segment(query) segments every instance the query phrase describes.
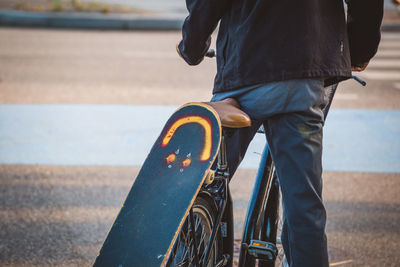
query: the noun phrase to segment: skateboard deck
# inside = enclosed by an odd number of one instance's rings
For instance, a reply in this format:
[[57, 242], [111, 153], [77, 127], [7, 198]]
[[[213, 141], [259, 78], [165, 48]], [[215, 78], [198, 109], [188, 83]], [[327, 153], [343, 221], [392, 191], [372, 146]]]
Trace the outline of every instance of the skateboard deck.
[[96, 259], [94, 266], [160, 266], [165, 264], [182, 225], [218, 152], [221, 138], [221, 125], [218, 115], [210, 106], [200, 103], [189, 103], [178, 109], [170, 118], [152, 148], [139, 173]]

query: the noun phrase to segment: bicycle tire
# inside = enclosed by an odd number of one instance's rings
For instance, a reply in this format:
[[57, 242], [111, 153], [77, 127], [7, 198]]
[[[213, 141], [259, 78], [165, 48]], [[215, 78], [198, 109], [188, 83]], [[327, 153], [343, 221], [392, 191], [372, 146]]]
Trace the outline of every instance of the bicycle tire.
[[283, 216], [282, 205], [280, 205], [279, 208], [278, 215], [279, 213], [278, 225], [277, 234], [277, 238], [276, 243], [278, 251], [275, 264], [276, 267], [280, 267], [282, 266], [282, 262], [285, 256], [282, 244], [281, 238], [283, 223]]
[[[200, 261], [203, 259], [205, 250], [209, 240], [213, 226], [217, 216], [217, 210], [212, 200], [208, 199], [200, 194], [195, 200], [193, 207], [193, 213], [198, 253]], [[194, 245], [192, 241], [192, 236], [190, 226], [189, 219], [187, 218], [179, 233], [167, 262], [167, 266], [175, 267], [188, 266], [186, 267], [196, 266], [194, 260]], [[222, 253], [222, 236], [218, 233], [211, 250], [209, 260], [205, 266], [215, 266], [215, 265], [221, 257]]]
[[252, 263], [254, 265], [252, 266], [265, 267], [281, 267], [284, 256], [284, 252], [281, 240], [282, 229], [283, 223], [283, 214], [281, 198], [281, 192], [279, 184], [279, 180], [277, 180], [276, 171], [274, 167], [273, 169], [273, 173], [272, 174], [275, 186], [278, 186], [278, 196], [277, 196], [279, 204], [276, 207], [276, 212], [277, 218], [276, 228], [272, 227], [276, 231], [274, 240], [268, 240], [276, 245], [277, 250], [277, 254], [275, 260], [276, 261], [262, 261], [258, 260], [251, 263], [249, 261], [248, 265], [249, 267]]
[[[283, 249], [281, 237], [283, 225], [283, 214], [281, 194], [280, 184], [279, 187], [279, 194], [278, 192], [279, 203], [277, 209], [277, 219], [276, 238], [275, 243], [277, 248], [277, 252], [278, 252], [276, 256], [275, 262], [271, 264], [270, 265], [276, 267], [280, 267], [284, 265], [282, 263], [285, 256], [284, 253], [284, 249]], [[279, 185], [279, 181], [276, 173], [276, 169], [274, 168], [273, 172], [273, 176], [275, 180]], [[263, 266], [270, 266], [266, 265], [260, 265]]]

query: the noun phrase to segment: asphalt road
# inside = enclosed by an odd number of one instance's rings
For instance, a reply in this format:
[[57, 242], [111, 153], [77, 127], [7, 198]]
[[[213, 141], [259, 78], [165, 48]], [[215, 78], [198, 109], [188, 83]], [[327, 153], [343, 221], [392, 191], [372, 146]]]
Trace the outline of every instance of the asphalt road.
[[[205, 59], [201, 65], [194, 67], [188, 66], [176, 56], [175, 46], [181, 37], [178, 32], [123, 32], [79, 31], [23, 30], [0, 28], [0, 55], [1, 59], [0, 70], [0, 103], [44, 104], [61, 103], [86, 104], [134, 104], [179, 105], [193, 100], [206, 101], [210, 99], [216, 67], [213, 59]], [[396, 59], [400, 58], [399, 34], [385, 34], [380, 51], [381, 56], [375, 59], [364, 76], [368, 79], [369, 86], [365, 88], [352, 81], [344, 82], [340, 87], [333, 104], [333, 108], [398, 109], [400, 105], [400, 62]]]
[[[33, 104], [76, 104], [177, 105], [194, 100], [205, 101], [210, 98], [215, 68], [213, 60], [208, 59], [197, 67], [187, 67], [175, 54], [175, 44], [180, 38], [180, 34], [175, 32], [124, 32], [32, 30], [0, 28], [0, 105], [19, 104], [26, 106]], [[0, 266], [87, 266], [91, 265], [115, 216], [140, 167], [86, 166], [8, 165], [2, 164], [0, 170]], [[400, 173], [324, 172], [324, 198], [328, 211], [328, 223], [327, 230], [332, 266], [400, 266]], [[366, 72], [360, 75], [368, 81], [368, 87], [362, 87], [353, 81], [346, 81], [340, 88], [333, 104], [334, 109], [362, 109], [391, 111], [400, 109], [400, 33], [383, 34], [383, 41], [378, 54]], [[235, 238], [240, 238], [240, 230], [246, 210], [255, 170], [242, 169], [238, 171], [231, 185], [235, 208]], [[398, 130], [399, 125], [392, 125], [393, 129]], [[32, 129], [22, 129], [29, 133]]]

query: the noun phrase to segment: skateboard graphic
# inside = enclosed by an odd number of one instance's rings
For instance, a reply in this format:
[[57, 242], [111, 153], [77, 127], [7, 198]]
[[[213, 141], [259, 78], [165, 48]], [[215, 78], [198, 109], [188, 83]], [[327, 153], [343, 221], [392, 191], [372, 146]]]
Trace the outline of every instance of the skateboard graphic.
[[221, 124], [218, 116], [214, 109], [204, 103], [189, 103], [178, 109], [170, 118], [152, 148], [139, 173], [95, 261], [94, 266], [158, 266], [165, 265], [171, 249], [207, 174], [218, 153], [221, 137]]

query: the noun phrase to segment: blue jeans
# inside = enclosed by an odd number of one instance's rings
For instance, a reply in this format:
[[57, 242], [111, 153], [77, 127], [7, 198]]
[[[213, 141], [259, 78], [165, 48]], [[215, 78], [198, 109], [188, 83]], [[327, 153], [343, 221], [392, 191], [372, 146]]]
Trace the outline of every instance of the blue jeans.
[[230, 172], [234, 173], [244, 156], [248, 146], [261, 124], [265, 127], [267, 140], [276, 169], [281, 189], [284, 215], [284, 219], [281, 239], [288, 262], [291, 267], [328, 267], [327, 239], [325, 234], [326, 212], [322, 200], [322, 131], [324, 120], [322, 109], [327, 105], [322, 79], [303, 79], [277, 82], [247, 87], [235, 91], [218, 93], [214, 95], [211, 101], [219, 101], [229, 97], [235, 98], [240, 104], [243, 111], [247, 113], [252, 119], [252, 127], [239, 129], [234, 136], [226, 140], [227, 144], [228, 161]]

